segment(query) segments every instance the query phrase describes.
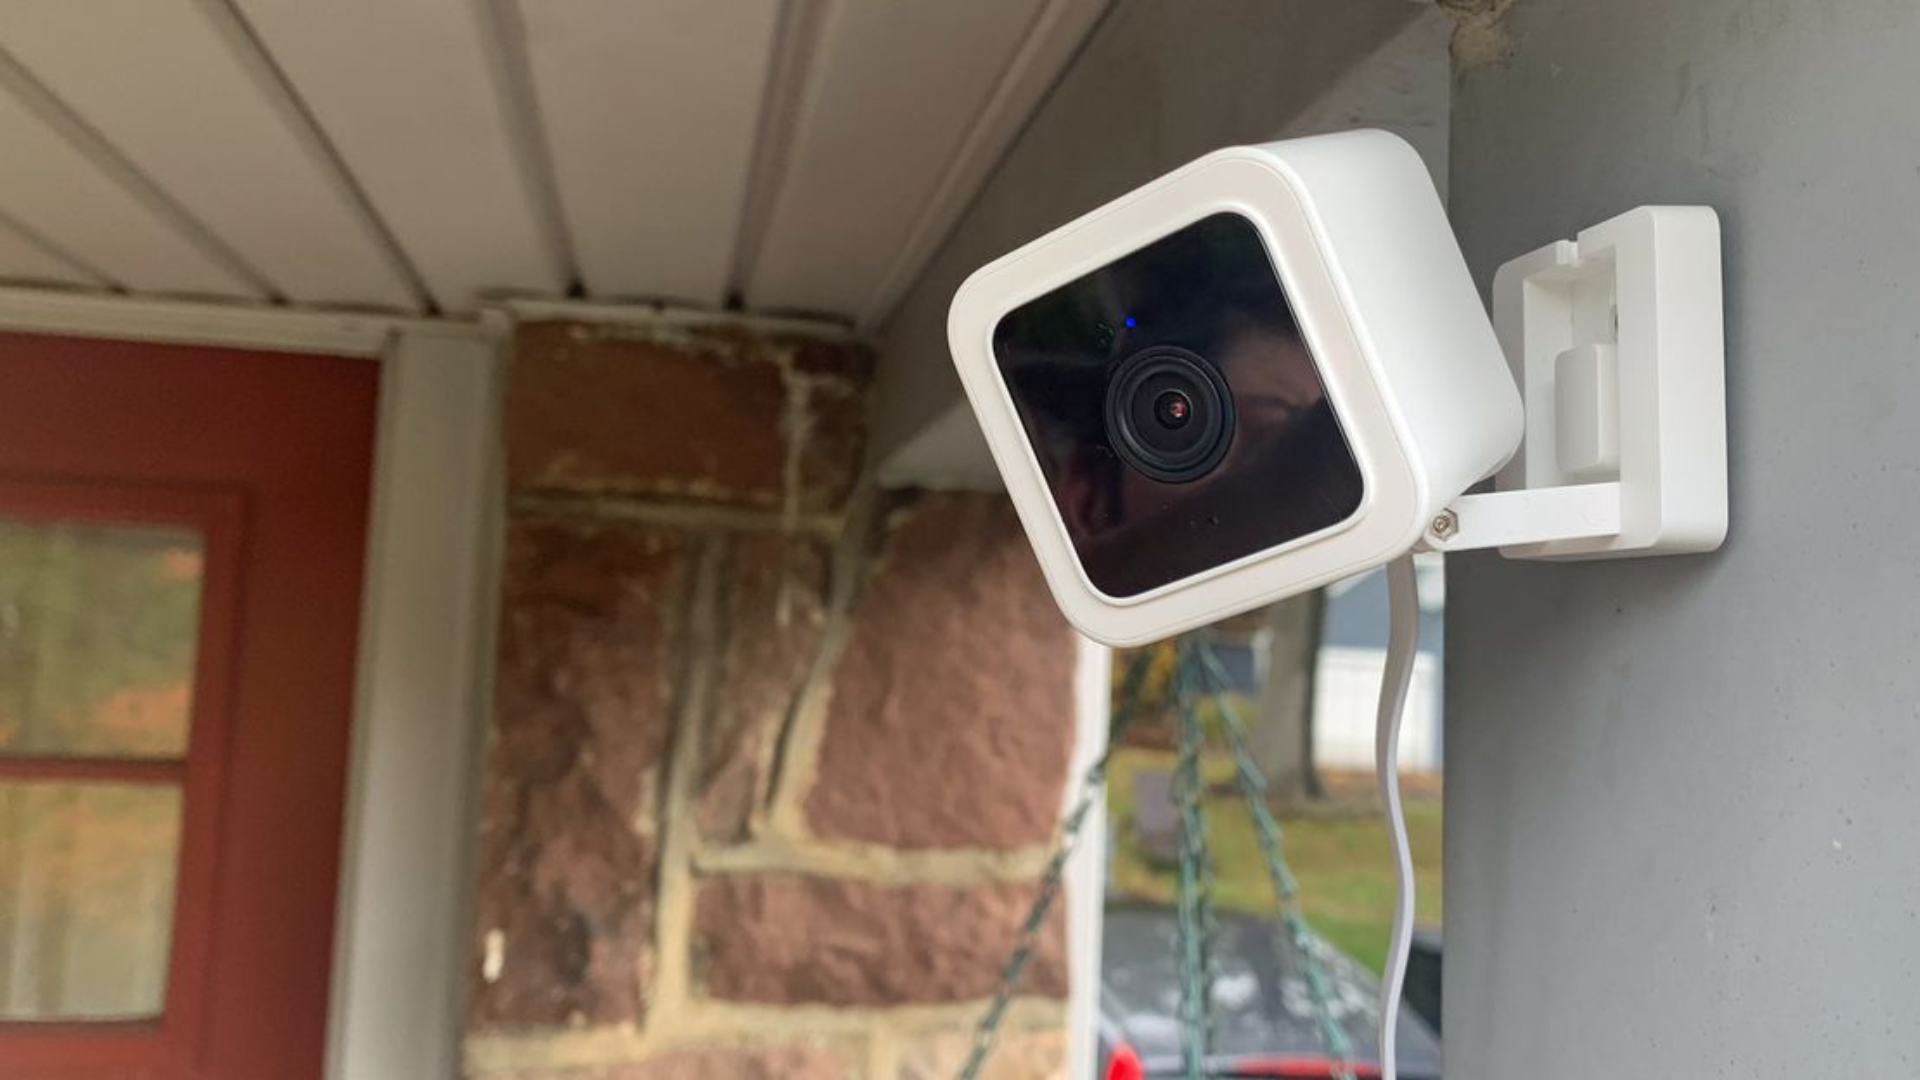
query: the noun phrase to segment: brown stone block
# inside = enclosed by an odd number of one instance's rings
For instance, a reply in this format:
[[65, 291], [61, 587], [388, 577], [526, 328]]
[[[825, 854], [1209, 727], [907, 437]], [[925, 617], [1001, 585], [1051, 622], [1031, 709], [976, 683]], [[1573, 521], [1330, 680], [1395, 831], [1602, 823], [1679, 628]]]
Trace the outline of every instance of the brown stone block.
[[864, 392], [836, 383], [815, 381], [806, 386], [807, 430], [798, 447], [799, 458], [797, 467], [798, 509], [806, 513], [835, 512], [845, 505], [861, 474], [866, 437], [868, 400]]
[[829, 553], [823, 544], [811, 540], [770, 535], [741, 535], [730, 541], [721, 578], [727, 585], [721, 614], [726, 638], [717, 662], [714, 710], [702, 742], [702, 768], [695, 812], [703, 836], [717, 840], [741, 839], [756, 801], [764, 797], [774, 745], [815, 657], [824, 628]]
[[[946, 1003], [990, 996], [1037, 889], [1028, 882], [967, 887], [924, 884], [896, 886], [812, 876], [717, 877], [701, 885], [696, 910], [696, 955], [704, 960], [704, 990], [714, 998], [740, 1002], [858, 1006]], [[1057, 905], [1025, 974], [1023, 995], [1063, 997], [1066, 991], [1063, 921]]]
[[1075, 635], [1056, 609], [1008, 502], [1001, 496], [952, 493], [925, 496], [902, 512], [889, 531], [875, 571], [857, 603], [849, 639], [834, 667], [816, 780], [804, 804], [809, 825], [817, 835], [912, 848], [977, 846], [1003, 849], [1046, 843], [1057, 819], [1074, 732]]
[[509, 373], [505, 417], [510, 485], [516, 489], [635, 494], [773, 508], [783, 505], [785, 488], [787, 383], [778, 352], [744, 336], [666, 327], [651, 335], [562, 322], [521, 324]]
[[790, 350], [794, 370], [803, 374], [831, 376], [853, 386], [865, 386], [871, 381], [874, 371], [875, 357], [872, 349], [865, 344], [848, 341], [819, 340], [796, 337], [782, 337], [779, 342]]
[[701, 1048], [672, 1052], [641, 1062], [584, 1069], [519, 1071], [484, 1075], [480, 1080], [848, 1080], [854, 1073], [838, 1056], [825, 1049], [801, 1044], [755, 1048]]
[[680, 552], [672, 535], [623, 527], [595, 530], [517, 523], [510, 527], [504, 573], [493, 732], [482, 789], [475, 947], [468, 1020], [474, 1029], [557, 1024], [578, 1018], [597, 1023], [637, 1020], [643, 1011], [640, 988], [650, 963], [655, 857], [651, 800], [669, 729], [669, 693], [663, 620]]

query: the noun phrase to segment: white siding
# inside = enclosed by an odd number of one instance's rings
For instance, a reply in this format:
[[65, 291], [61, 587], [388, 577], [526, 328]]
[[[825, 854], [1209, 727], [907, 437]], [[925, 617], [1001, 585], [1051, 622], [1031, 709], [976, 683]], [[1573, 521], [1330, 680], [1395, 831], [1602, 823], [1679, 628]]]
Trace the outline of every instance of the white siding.
[[[1315, 699], [1313, 705], [1315, 763], [1322, 767], [1366, 769], [1373, 768], [1377, 707], [1385, 658], [1384, 650], [1332, 647], [1321, 649], [1317, 662]], [[1400, 762], [1403, 772], [1440, 772], [1442, 761], [1440, 724], [1441, 708], [1438, 658], [1423, 651], [1416, 658], [1400, 743]]]

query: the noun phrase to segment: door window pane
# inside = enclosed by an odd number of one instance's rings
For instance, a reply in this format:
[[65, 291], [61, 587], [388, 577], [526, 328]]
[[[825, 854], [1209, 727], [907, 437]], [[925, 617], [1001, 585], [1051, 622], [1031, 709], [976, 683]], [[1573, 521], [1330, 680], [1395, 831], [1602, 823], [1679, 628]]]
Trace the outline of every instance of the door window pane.
[[181, 792], [170, 784], [0, 780], [0, 1021], [131, 1020], [158, 1017], [162, 1010], [168, 966], [180, 834]]
[[0, 755], [179, 757], [186, 751], [202, 577], [202, 541], [196, 533], [178, 528], [30, 521], [0, 517]]

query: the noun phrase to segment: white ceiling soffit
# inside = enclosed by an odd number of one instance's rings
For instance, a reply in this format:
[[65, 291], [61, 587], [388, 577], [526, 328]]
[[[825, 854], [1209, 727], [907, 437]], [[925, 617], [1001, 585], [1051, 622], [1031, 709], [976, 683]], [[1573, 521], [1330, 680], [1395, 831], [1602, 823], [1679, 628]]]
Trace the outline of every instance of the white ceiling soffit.
[[901, 4], [890, 0], [841, 0], [828, 6], [804, 69], [804, 98], [745, 288], [745, 299], [754, 308], [847, 313], [863, 326], [877, 324], [929, 257], [1105, 8], [1108, 0], [970, 0], [966, 3]]
[[185, 229], [168, 220], [167, 208], [136, 174], [37, 89], [17, 66], [0, 54], [0, 212], [58, 246], [72, 262], [91, 267], [108, 280], [136, 290], [210, 297], [264, 299], [267, 291], [212, 254]]
[[230, 256], [289, 300], [318, 303], [371, 302], [393, 307], [415, 307], [416, 297], [277, 82], [225, 9], [188, 0], [39, 0], [10, 6], [5, 23], [4, 48], [49, 91], [232, 250]]
[[552, 234], [540, 187], [541, 152], [521, 110], [523, 94], [495, 12], [484, 0], [232, 0], [290, 81], [441, 307], [464, 310], [479, 296], [495, 291], [560, 292], [569, 284], [562, 239]]
[[164, 295], [420, 311], [468, 311], [487, 295], [644, 299], [826, 315], [872, 327], [918, 274], [1108, 4], [1102, 0], [0, 0], [0, 281]]
[[110, 284], [103, 278], [64, 256], [20, 223], [0, 216], [0, 274], [22, 282], [80, 288], [104, 288]]
[[518, 5], [540, 118], [583, 285], [592, 296], [667, 298], [714, 304], [726, 296], [780, 5], [702, 0], [520, 0]]

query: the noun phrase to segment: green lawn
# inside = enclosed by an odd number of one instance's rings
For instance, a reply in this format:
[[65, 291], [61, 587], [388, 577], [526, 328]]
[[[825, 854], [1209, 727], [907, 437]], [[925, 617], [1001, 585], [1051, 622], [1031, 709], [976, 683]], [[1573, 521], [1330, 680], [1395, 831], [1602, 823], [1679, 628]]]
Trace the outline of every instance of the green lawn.
[[[1394, 892], [1393, 872], [1386, 827], [1375, 804], [1361, 803], [1282, 817], [1286, 857], [1298, 880], [1302, 908], [1320, 936], [1376, 971], [1384, 964]], [[1216, 905], [1222, 909], [1269, 915], [1274, 909], [1271, 888], [1251, 819], [1231, 783], [1231, 761], [1223, 755], [1206, 758], [1202, 767], [1214, 793], [1207, 804], [1211, 850], [1216, 866]], [[1142, 768], [1172, 769], [1173, 752], [1122, 747], [1114, 752], [1108, 789], [1108, 807], [1114, 838], [1109, 888], [1131, 899], [1171, 903], [1177, 884], [1176, 868], [1148, 860], [1134, 841], [1132, 827], [1132, 774]], [[1437, 798], [1407, 802], [1407, 818], [1417, 877], [1417, 921], [1437, 924], [1441, 917], [1441, 807]]]

